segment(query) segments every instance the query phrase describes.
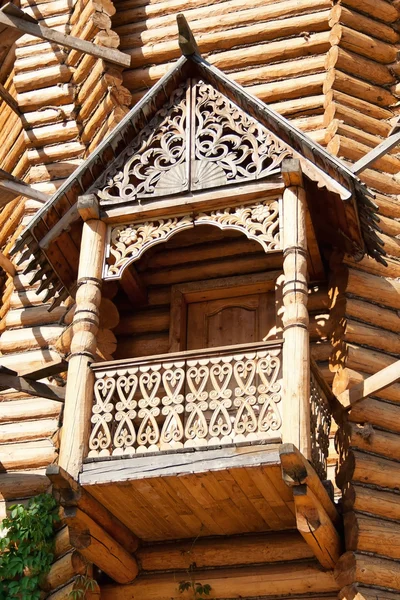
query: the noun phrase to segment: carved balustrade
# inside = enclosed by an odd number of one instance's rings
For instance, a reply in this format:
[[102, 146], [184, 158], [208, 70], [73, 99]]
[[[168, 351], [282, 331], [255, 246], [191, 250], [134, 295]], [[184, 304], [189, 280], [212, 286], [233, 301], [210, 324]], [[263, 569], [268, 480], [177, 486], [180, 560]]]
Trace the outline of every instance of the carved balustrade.
[[95, 375], [95, 398], [91, 416], [92, 429], [89, 442], [89, 457], [131, 454], [194, 447], [200, 447], [258, 441], [281, 441], [282, 372], [281, 367], [282, 342], [244, 345], [200, 351], [181, 352], [145, 359], [116, 361], [92, 365]]
[[[282, 441], [282, 406], [284, 402], [282, 374], [282, 342], [276, 341], [197, 351], [181, 352], [146, 358], [97, 363], [92, 365], [95, 378], [88, 457], [127, 456], [140, 453], [253, 442], [278, 443]], [[322, 480], [326, 475], [332, 409], [330, 403], [329, 391], [316, 365], [312, 362], [310, 372], [310, 399], [311, 461]]]
[[310, 371], [310, 422], [311, 444], [311, 461], [315, 469], [322, 480], [327, 479], [327, 462], [329, 451], [329, 436], [331, 424], [331, 418], [332, 410], [330, 400], [331, 393], [316, 364], [312, 361]]

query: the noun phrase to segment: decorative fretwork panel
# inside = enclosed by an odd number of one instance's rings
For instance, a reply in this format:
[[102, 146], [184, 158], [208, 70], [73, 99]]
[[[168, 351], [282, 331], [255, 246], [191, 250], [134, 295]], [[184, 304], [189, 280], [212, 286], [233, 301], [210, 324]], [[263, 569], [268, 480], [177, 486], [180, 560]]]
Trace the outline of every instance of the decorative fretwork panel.
[[167, 241], [174, 234], [185, 229], [200, 225], [214, 225], [222, 229], [234, 229], [242, 232], [249, 238], [258, 241], [266, 252], [281, 250], [280, 237], [279, 200], [260, 202], [253, 205], [234, 207], [170, 218], [156, 219], [142, 223], [132, 223], [109, 226], [109, 238], [104, 275], [104, 279], [119, 279], [124, 269], [131, 263], [138, 259], [147, 249], [156, 244]]
[[196, 79], [190, 79], [174, 91], [169, 100], [153, 117], [150, 121], [93, 185], [89, 191], [99, 196], [101, 205], [106, 208], [118, 204], [128, 204], [139, 205], [153, 197], [166, 196], [233, 184], [239, 184], [264, 178], [278, 172], [280, 164], [285, 157], [292, 154], [292, 150], [268, 130], [212, 86]]
[[311, 442], [311, 461], [320, 478], [324, 480], [327, 478], [327, 461], [329, 453], [329, 436], [331, 424], [331, 413], [328, 400], [321, 385], [318, 381], [318, 378], [311, 367], [310, 374], [310, 420]]
[[279, 441], [282, 421], [281, 412], [282, 395], [281, 344], [271, 343], [227, 348], [217, 352], [212, 350], [172, 354], [157, 362], [155, 359], [131, 361], [126, 365], [95, 365], [95, 399], [91, 418], [92, 428], [89, 444], [89, 456], [128, 455], [144, 452], [264, 440]]

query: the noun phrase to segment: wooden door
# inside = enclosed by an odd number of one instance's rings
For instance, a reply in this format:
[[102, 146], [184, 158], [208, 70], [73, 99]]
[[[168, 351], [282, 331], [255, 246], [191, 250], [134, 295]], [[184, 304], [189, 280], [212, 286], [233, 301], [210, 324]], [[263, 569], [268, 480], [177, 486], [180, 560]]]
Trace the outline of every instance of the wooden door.
[[258, 342], [270, 337], [270, 333], [275, 329], [275, 304], [273, 291], [243, 296], [232, 297], [193, 303], [188, 304], [187, 319], [187, 349], [190, 350]]

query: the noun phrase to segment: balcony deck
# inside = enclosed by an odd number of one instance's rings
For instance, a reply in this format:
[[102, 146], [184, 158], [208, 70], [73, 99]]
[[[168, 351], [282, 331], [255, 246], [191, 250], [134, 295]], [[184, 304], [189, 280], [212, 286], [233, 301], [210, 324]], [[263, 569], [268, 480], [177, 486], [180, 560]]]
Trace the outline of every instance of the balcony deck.
[[[282, 441], [282, 372], [281, 365], [282, 341], [276, 341], [95, 364], [95, 402], [93, 406], [89, 452], [80, 475], [80, 484], [126, 525], [142, 540], [151, 541], [291, 529], [296, 526], [293, 492], [282, 480], [279, 446]], [[324, 420], [323, 396], [316, 380], [312, 378], [312, 422], [315, 432], [313, 436], [316, 461], [325, 453], [321, 445], [328, 424]]]

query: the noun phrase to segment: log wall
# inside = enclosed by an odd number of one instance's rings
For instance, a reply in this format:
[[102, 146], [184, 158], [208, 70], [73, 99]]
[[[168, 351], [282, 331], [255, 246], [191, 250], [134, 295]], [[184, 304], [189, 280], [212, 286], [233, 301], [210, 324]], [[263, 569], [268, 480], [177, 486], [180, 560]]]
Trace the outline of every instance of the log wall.
[[[192, 27], [203, 56], [285, 116], [342, 159], [353, 163], [387, 136], [398, 109], [398, 4], [397, 0], [295, 0], [253, 0], [246, 4], [237, 0], [114, 0], [82, 2], [22, 0], [21, 7], [49, 26], [111, 48], [117, 47], [131, 55], [132, 67], [123, 73], [101, 61], [24, 35], [17, 43], [15, 68], [9, 55], [0, 67], [0, 80], [16, 99], [24, 117], [20, 120], [4, 102], [0, 102], [0, 166], [51, 194], [113, 128], [133, 105], [170, 67], [180, 54], [176, 38], [175, 14], [183, 11]], [[399, 358], [399, 287], [396, 279], [400, 277], [398, 185], [399, 156], [396, 148], [361, 175], [364, 181], [376, 190], [383, 239], [388, 256], [386, 269], [368, 257], [356, 264], [346, 257], [332, 257], [333, 276], [330, 286], [321, 286], [310, 295], [312, 352], [326, 378], [338, 393]], [[343, 599], [378, 597], [373, 584], [400, 591], [397, 548], [392, 537], [400, 520], [398, 509], [398, 456], [394, 451], [399, 433], [396, 429], [400, 384], [392, 385], [350, 415], [352, 426], [348, 433], [349, 454], [340, 472], [339, 483], [344, 488], [348, 552], [337, 571]], [[0, 487], [4, 500], [23, 499], [49, 488], [43, 469], [57, 458], [60, 405], [53, 401], [2, 391], [0, 406], [0, 459], [6, 470], [0, 473]], [[20, 371], [32, 370], [59, 355], [52, 344], [69, 323], [66, 306], [49, 314], [34, 293], [34, 289], [22, 274], [23, 266], [15, 279], [4, 276], [0, 312], [0, 363]], [[151, 271], [144, 273], [144, 261], [137, 269], [149, 287], [149, 307], [128, 314], [128, 309], [121, 309], [121, 321], [116, 330], [119, 356], [147, 354], [164, 351], [168, 340], [170, 285], [211, 275], [197, 264], [198, 275], [178, 268], [172, 249], [164, 256], [153, 254]], [[6, 206], [0, 214], [0, 245], [5, 254], [40, 205], [32, 200], [18, 199]], [[268, 268], [256, 251], [242, 254], [240, 267], [249, 273]], [[209, 259], [211, 273], [227, 274], [238, 254], [230, 253], [224, 264]], [[109, 358], [116, 345], [111, 333], [105, 333], [104, 357]], [[55, 592], [54, 598], [68, 597], [72, 583]], [[71, 250], [76, 257], [79, 243], [72, 239]], [[364, 553], [378, 553], [378, 559], [368, 561]], [[362, 574], [368, 571], [374, 574], [372, 582]], [[166, 271], [171, 279], [163, 285]]]

